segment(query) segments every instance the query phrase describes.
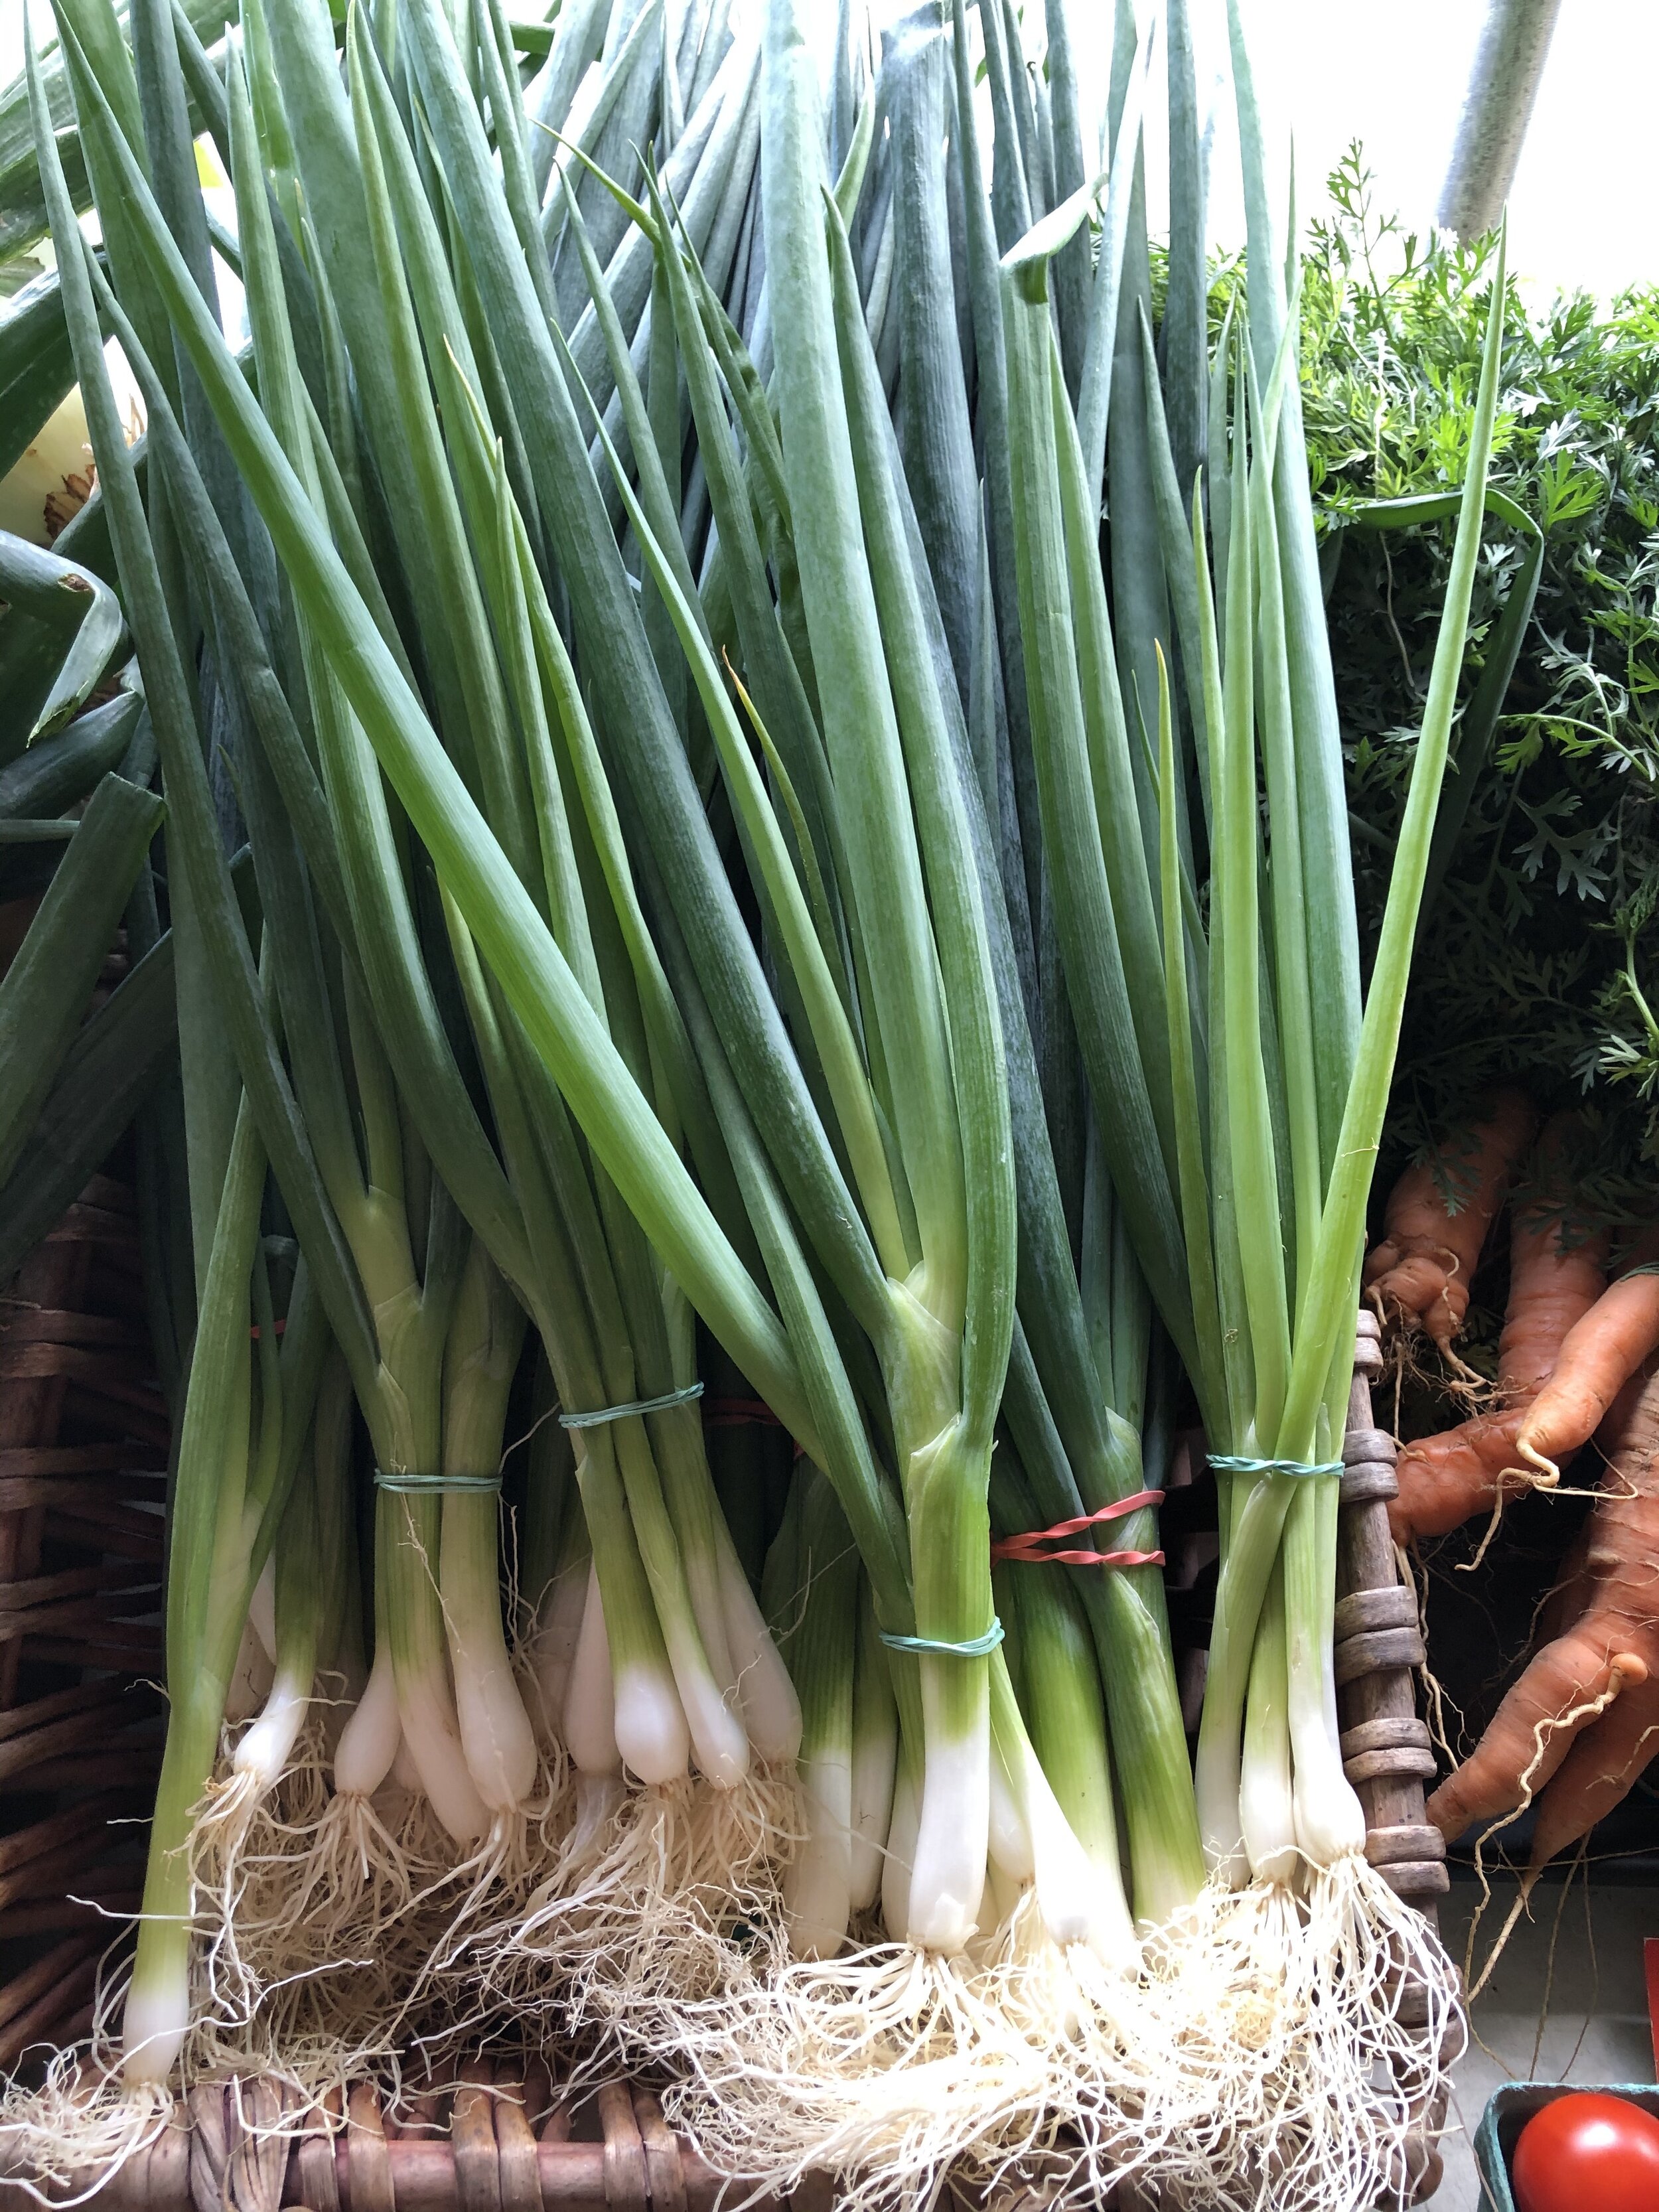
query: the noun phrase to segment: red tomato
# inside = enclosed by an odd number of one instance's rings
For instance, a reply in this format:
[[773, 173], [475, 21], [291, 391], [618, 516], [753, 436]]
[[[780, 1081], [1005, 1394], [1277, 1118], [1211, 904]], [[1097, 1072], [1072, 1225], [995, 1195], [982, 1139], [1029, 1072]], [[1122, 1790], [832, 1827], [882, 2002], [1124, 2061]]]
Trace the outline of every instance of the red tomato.
[[1510, 2163], [1516, 2212], [1655, 2212], [1659, 2206], [1659, 2119], [1626, 2099], [1600, 2094], [1573, 2093], [1550, 2101], [1522, 2129]]

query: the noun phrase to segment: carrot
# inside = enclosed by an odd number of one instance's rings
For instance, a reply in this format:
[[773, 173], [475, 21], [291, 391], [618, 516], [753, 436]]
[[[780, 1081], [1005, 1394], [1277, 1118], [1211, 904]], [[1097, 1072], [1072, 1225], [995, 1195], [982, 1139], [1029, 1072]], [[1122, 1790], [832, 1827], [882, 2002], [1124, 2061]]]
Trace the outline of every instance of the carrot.
[[1528, 1411], [1523, 1405], [1474, 1418], [1446, 1431], [1412, 1442], [1402, 1453], [1396, 1467], [1401, 1494], [1389, 1506], [1390, 1528], [1397, 1544], [1444, 1534], [1495, 1503], [1503, 1472], [1514, 1463], [1516, 1435]]
[[[1400, 1496], [1390, 1506], [1390, 1522], [1397, 1542], [1443, 1534], [1495, 1504], [1503, 1474], [1516, 1463], [1519, 1437], [1530, 1407], [1551, 1375], [1565, 1340], [1605, 1291], [1606, 1236], [1571, 1238], [1547, 1188], [1527, 1208], [1517, 1208], [1512, 1223], [1510, 1296], [1499, 1347], [1498, 1384], [1503, 1407], [1407, 1446], [1399, 1462]], [[1555, 1150], [1553, 1122], [1540, 1141], [1540, 1152]]]
[[[1593, 1439], [1605, 1463], [1612, 1465], [1627, 1454], [1626, 1438], [1638, 1404], [1650, 1380], [1659, 1370], [1659, 1351], [1650, 1353], [1614, 1396]], [[1588, 1541], [1588, 1530], [1584, 1531], [1583, 1540]]]
[[1565, 1338], [1605, 1292], [1608, 1237], [1605, 1231], [1585, 1234], [1568, 1226], [1547, 1191], [1526, 1206], [1517, 1206], [1511, 1229], [1510, 1294], [1498, 1346], [1498, 1389], [1505, 1404], [1530, 1404], [1554, 1372]]
[[1585, 1542], [1562, 1595], [1578, 1615], [1533, 1659], [1506, 1697], [1471, 1758], [1429, 1799], [1428, 1814], [1449, 1840], [1477, 1822], [1535, 1801], [1538, 1809], [1530, 1861], [1534, 1870], [1580, 1837], [1623, 1797], [1659, 1747], [1659, 1377], [1651, 1377], [1628, 1406], [1624, 1428], [1610, 1454], [1607, 1488], [1592, 1510]]
[[1652, 1255], [1659, 1247], [1659, 1235], [1649, 1234], [1632, 1255], [1638, 1265], [1614, 1282], [1565, 1336], [1547, 1382], [1534, 1400], [1515, 1439], [1517, 1456], [1545, 1487], [1559, 1481], [1559, 1461], [1580, 1447], [1598, 1428], [1620, 1391], [1659, 1346], [1659, 1273], [1653, 1272]]
[[1586, 1613], [1596, 1584], [1589, 1563], [1590, 1523], [1587, 1521], [1573, 1541], [1563, 1560], [1557, 1581], [1538, 1608], [1534, 1618], [1533, 1640], [1540, 1644], [1552, 1643], [1567, 1633]]
[[1621, 1688], [1615, 1705], [1578, 1736], [1539, 1805], [1530, 1857], [1533, 1868], [1541, 1868], [1559, 1851], [1574, 1844], [1623, 1800], [1659, 1748], [1659, 1662], [1638, 1661], [1634, 1668], [1628, 1652], [1620, 1662]]
[[1393, 1187], [1385, 1212], [1384, 1237], [1366, 1259], [1364, 1279], [1380, 1316], [1408, 1327], [1420, 1325], [1449, 1358], [1467, 1310], [1471, 1283], [1485, 1240], [1536, 1124], [1533, 1109], [1520, 1091], [1507, 1086], [1491, 1095], [1485, 1116], [1443, 1146], [1434, 1160], [1407, 1170]]
[[1542, 1793], [1568, 1758], [1578, 1730], [1601, 1716], [1630, 1681], [1644, 1684], [1651, 1669], [1640, 1655], [1629, 1651], [1630, 1637], [1622, 1626], [1593, 1614], [1535, 1657], [1505, 1698], [1471, 1757], [1429, 1798], [1427, 1814], [1449, 1842], [1479, 1822], [1513, 1810]]

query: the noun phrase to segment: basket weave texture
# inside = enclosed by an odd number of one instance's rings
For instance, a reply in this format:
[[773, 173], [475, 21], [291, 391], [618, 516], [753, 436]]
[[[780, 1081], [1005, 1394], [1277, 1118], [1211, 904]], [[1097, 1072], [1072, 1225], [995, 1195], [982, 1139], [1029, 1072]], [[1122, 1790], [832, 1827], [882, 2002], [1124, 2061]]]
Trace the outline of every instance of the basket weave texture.
[[[126, 2161], [97, 2196], [110, 2212], [278, 2212], [283, 2206], [306, 2206], [312, 2212], [710, 2212], [721, 2185], [690, 2145], [670, 2130], [654, 2095], [622, 2081], [609, 2082], [574, 2100], [560, 2096], [543, 2064], [497, 2073], [486, 2060], [464, 2068], [459, 2079], [416, 2098], [393, 2119], [371, 2082], [354, 2083], [346, 2099], [304, 2114], [286, 2105], [282, 2087], [264, 2079], [197, 2088], [153, 2143]], [[786, 2201], [792, 2212], [829, 2212], [828, 2182], [816, 2176]], [[15, 2184], [0, 2183], [3, 2212], [40, 2212], [39, 2203]], [[775, 2212], [780, 2199], [745, 2199], [756, 2212]]]
[[154, 1379], [133, 1197], [125, 1186], [100, 1174], [0, 1294], [0, 2069], [10, 2069], [30, 2045], [70, 2042], [88, 2030], [99, 1955], [138, 1902], [143, 1833], [161, 1748], [161, 1590], [169, 1419]]
[[[161, 1586], [169, 1421], [153, 1378], [133, 1197], [120, 1182], [100, 1175], [4, 1291], [0, 1309], [0, 2068], [11, 2069], [31, 2045], [70, 2044], [89, 2031], [97, 1971], [116, 1919], [137, 1909], [143, 1834], [161, 1748]], [[155, 2212], [705, 2212], [719, 2185], [690, 2145], [671, 2132], [653, 2095], [618, 2081], [569, 2103], [539, 2062], [494, 2069], [485, 2059], [434, 2084], [394, 2121], [366, 2081], [331, 2106], [298, 2111], [283, 2085], [258, 2079], [198, 2087], [153, 2144], [126, 2162], [100, 2194], [101, 2203]], [[1431, 1915], [1448, 1883], [1442, 1838], [1424, 1817], [1424, 1780], [1435, 1771], [1429, 1735], [1416, 1711], [1415, 1670], [1424, 1661], [1413, 1591], [1401, 1581], [1385, 1510], [1395, 1490], [1393, 1440], [1372, 1424], [1370, 1382], [1382, 1366], [1375, 1319], [1361, 1314], [1344, 1462], [1335, 1654], [1346, 1770], [1366, 1811], [1369, 1856], [1397, 1892]], [[1441, 2108], [1425, 2108], [1408, 2155], [1407, 2191], [1420, 2203], [1439, 2185]], [[819, 2176], [791, 2199], [793, 2212], [820, 2212], [829, 2190]], [[37, 2203], [16, 2182], [0, 2181], [0, 2212]]]

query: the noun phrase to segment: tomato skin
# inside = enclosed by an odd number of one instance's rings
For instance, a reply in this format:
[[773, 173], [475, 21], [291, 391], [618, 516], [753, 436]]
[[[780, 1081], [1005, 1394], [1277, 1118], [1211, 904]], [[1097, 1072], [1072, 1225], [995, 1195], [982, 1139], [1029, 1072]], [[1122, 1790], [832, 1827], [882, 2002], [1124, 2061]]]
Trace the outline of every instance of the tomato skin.
[[1659, 2206], [1659, 2119], [1628, 2100], [1596, 2093], [1573, 2093], [1546, 2104], [1523, 2127], [1511, 2160], [1511, 2177], [1517, 2212], [1655, 2212]]

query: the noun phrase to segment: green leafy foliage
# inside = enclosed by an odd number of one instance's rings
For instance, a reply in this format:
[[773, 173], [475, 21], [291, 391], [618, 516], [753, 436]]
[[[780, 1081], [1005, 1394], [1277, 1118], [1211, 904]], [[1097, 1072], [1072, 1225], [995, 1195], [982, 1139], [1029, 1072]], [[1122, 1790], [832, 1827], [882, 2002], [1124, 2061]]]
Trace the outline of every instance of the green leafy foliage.
[[[1659, 624], [1653, 592], [1659, 556], [1659, 289], [1626, 293], [1606, 312], [1584, 295], [1559, 299], [1541, 313], [1510, 287], [1493, 479], [1544, 531], [1542, 579], [1489, 758], [1480, 766], [1461, 839], [1419, 941], [1378, 1191], [1436, 1129], [1456, 1120], [1486, 1083], [1518, 1079], [1545, 1109], [1583, 1103], [1596, 1146], [1582, 1185], [1588, 1205], [1626, 1217], [1649, 1214], [1659, 1160], [1659, 942], [1653, 931], [1659, 846]], [[1442, 523], [1383, 532], [1356, 526], [1364, 502], [1455, 489], [1468, 449], [1496, 241], [1422, 241], [1377, 211], [1357, 147], [1330, 177], [1328, 211], [1312, 225], [1302, 289], [1304, 404], [1348, 774], [1363, 945], [1374, 947], [1451, 556], [1452, 532]], [[1517, 531], [1489, 518], [1480, 564], [1461, 701], [1467, 707], [1527, 550]]]

